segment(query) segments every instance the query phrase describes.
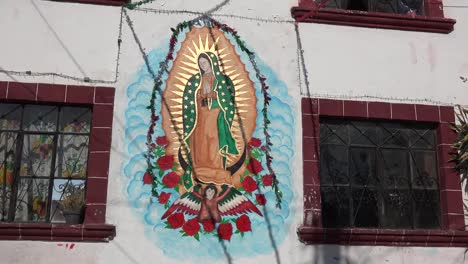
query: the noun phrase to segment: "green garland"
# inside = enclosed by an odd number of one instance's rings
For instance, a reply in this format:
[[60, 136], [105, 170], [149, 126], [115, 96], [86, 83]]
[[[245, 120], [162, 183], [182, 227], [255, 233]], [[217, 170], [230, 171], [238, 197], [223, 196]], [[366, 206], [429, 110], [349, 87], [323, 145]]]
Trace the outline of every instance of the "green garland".
[[156, 0], [144, 0], [140, 1], [133, 3], [130, 2], [122, 6], [129, 9], [134, 9], [144, 4], [149, 3], [154, 1]]

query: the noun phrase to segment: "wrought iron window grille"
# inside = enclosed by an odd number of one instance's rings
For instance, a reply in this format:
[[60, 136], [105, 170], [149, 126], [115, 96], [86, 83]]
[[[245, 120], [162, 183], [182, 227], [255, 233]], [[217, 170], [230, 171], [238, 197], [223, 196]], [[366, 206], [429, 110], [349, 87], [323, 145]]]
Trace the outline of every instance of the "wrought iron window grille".
[[[327, 8], [347, 10], [365, 11], [372, 12], [377, 12], [397, 14], [407, 14], [424, 15], [424, 0], [328, 0], [323, 7]], [[317, 0], [318, 5], [326, 0]]]
[[424, 123], [409, 123], [358, 121], [340, 119], [322, 118], [320, 122], [320, 173], [322, 205], [322, 221], [324, 227], [351, 227], [374, 228], [407, 229], [439, 229], [441, 224], [436, 150], [435, 125]]
[[83, 192], [83, 198], [86, 187], [89, 138], [91, 127], [91, 108], [87, 107], [52, 105], [1, 103], [0, 109], [0, 222], [20, 222], [61, 223], [66, 222], [59, 206], [71, 189]]

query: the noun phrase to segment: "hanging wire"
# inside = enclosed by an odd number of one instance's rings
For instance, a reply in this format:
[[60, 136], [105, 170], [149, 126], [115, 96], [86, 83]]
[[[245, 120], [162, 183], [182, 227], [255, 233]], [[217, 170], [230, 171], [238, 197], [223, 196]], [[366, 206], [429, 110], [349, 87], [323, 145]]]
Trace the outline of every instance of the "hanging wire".
[[51, 77], [57, 77], [61, 78], [80, 82], [91, 83], [98, 84], [96, 83], [110, 84], [114, 84], [115, 82], [116, 81], [111, 81], [95, 79], [91, 79], [87, 77], [81, 78], [59, 73], [47, 72], [42, 72], [22, 71], [18, 71], [6, 70], [0, 67], [0, 73], [3, 73], [9, 75], [27, 77], [42, 77], [46, 76]]

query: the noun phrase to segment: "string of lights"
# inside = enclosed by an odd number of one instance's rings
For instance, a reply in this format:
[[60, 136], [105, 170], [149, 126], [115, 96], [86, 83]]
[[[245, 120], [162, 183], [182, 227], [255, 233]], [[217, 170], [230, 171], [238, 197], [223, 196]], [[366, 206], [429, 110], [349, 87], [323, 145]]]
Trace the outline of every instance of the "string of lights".
[[455, 106], [459, 105], [465, 108], [468, 107], [468, 105], [459, 104], [429, 99], [406, 98], [396, 97], [381, 96], [363, 95], [349, 96], [351, 95], [335, 95], [327, 94], [311, 93], [306, 94], [308, 97], [328, 99], [334, 99], [345, 100], [349, 99], [354, 100], [362, 99], [369, 100], [374, 100], [390, 102], [416, 103], [436, 105], [445, 106]]
[[[296, 22], [293, 19], [275, 18], [270, 18], [252, 17], [239, 15], [229, 14], [215, 13], [211, 13], [210, 16], [215, 17], [231, 18], [238, 19], [254, 21], [258, 22], [271, 23], [279, 23], [292, 24]], [[147, 8], [136, 8], [131, 11], [139, 11], [147, 13], [151, 13], [171, 15], [190, 15], [197, 16], [206, 15], [206, 12], [193, 11], [180, 9], [176, 10], [161, 9]]]

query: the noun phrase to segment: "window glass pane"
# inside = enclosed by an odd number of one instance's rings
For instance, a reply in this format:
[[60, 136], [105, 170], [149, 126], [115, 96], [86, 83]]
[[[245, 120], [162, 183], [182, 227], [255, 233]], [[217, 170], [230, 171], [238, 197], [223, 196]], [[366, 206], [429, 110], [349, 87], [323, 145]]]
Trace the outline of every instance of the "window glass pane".
[[[324, 8], [329, 8], [349, 10], [364, 11], [377, 12], [399, 14], [409, 14], [413, 13], [419, 15], [424, 15], [424, 0], [329, 0], [325, 3], [323, 5]], [[325, 2], [325, 0], [316, 0], [315, 2], [318, 4]]]
[[25, 107], [24, 114], [23, 129], [29, 131], [55, 131], [57, 124], [58, 107], [54, 106], [27, 105]]
[[323, 5], [324, 8], [330, 8], [341, 9], [345, 9], [347, 4], [347, 1], [349, 0], [329, 0], [324, 4], [322, 4], [322, 3], [326, 1], [327, 0], [316, 0], [317, 5], [318, 4], [321, 4]]
[[375, 4], [376, 8], [375, 11], [378, 12], [392, 13], [401, 14], [405, 14], [414, 13], [418, 15], [423, 15], [423, 0], [371, 0], [377, 4]]
[[383, 194], [383, 214], [381, 217], [381, 227], [386, 228], [412, 228], [412, 212], [411, 214], [412, 206], [408, 190], [400, 189], [394, 189], [392, 190], [387, 190], [381, 194]]
[[405, 148], [409, 145], [408, 143], [408, 139], [407, 134], [404, 128], [401, 124], [393, 123], [385, 123], [381, 124], [380, 129], [382, 137], [382, 145], [386, 147], [405, 147]]
[[[89, 137], [92, 112], [90, 108], [78, 107], [65, 107], [41, 105], [7, 104], [0, 104], [0, 222], [7, 222], [13, 221], [22, 222], [45, 222], [70, 223], [69, 218], [77, 217], [77, 213], [64, 213], [66, 208], [61, 206], [74, 199], [76, 205], [81, 209], [84, 203], [84, 197], [87, 172]], [[72, 190], [80, 190], [78, 195], [71, 195]], [[16, 153], [18, 149], [20, 153]]]
[[414, 12], [418, 15], [424, 15], [424, 0], [399, 0], [400, 3], [403, 7], [400, 8], [400, 13], [406, 12], [404, 11], [407, 10], [404, 6], [404, 4], [405, 5], [412, 10], [409, 12]]
[[348, 152], [346, 146], [332, 145], [321, 145], [320, 150], [320, 168], [321, 184], [349, 184], [348, 173]]
[[350, 139], [350, 144], [354, 145], [358, 145], [375, 146], [377, 143], [377, 138], [376, 127], [373, 123], [365, 122], [351, 122], [349, 127]]
[[367, 0], [348, 0], [347, 2], [346, 9], [349, 10], [365, 11], [369, 11], [369, 1]]
[[348, 139], [347, 128], [346, 123], [342, 122], [343, 121], [328, 120], [325, 124], [321, 124], [320, 127], [320, 140], [321, 144], [346, 144], [348, 143]]
[[4, 132], [0, 134], [0, 192], [0, 221], [7, 221], [9, 213], [9, 205], [11, 196], [12, 186], [14, 182], [14, 174], [16, 151], [16, 144], [18, 136], [17, 133]]
[[20, 174], [22, 176], [50, 176], [51, 170], [51, 164], [53, 151], [54, 147], [53, 136], [49, 135], [38, 135], [28, 134], [24, 135], [22, 156]]
[[439, 194], [438, 190], [413, 190], [414, 210], [414, 227], [417, 228], [423, 229], [440, 228], [439, 199]]
[[91, 109], [87, 108], [73, 107], [63, 107], [61, 110], [60, 126], [60, 130], [64, 132], [83, 133], [90, 133], [91, 113]]
[[371, 11], [376, 12], [393, 13], [397, 13], [398, 11], [397, 4], [398, 0], [371, 0], [370, 2], [372, 3], [372, 7]]
[[88, 150], [88, 136], [64, 135], [60, 135], [58, 141], [57, 160], [56, 164], [57, 171], [56, 169], [55, 175], [58, 177], [75, 177], [82, 178], [86, 177], [87, 170]]
[[322, 215], [322, 219], [324, 227], [344, 227], [349, 226], [350, 214], [350, 210], [349, 203], [350, 199], [349, 194], [349, 187], [322, 187], [321, 190]]
[[0, 104], [0, 129], [3, 130], [16, 130], [20, 129], [21, 118], [22, 106], [17, 104]]
[[427, 128], [414, 128], [408, 130], [408, 133], [411, 147], [413, 148], [430, 149], [434, 149], [435, 145], [435, 139], [434, 130]]
[[400, 150], [386, 149], [381, 149], [381, 162], [383, 166], [382, 184], [383, 184], [389, 188], [396, 188], [400, 187], [409, 188], [409, 180], [408, 174], [409, 172], [408, 155], [407, 151]]
[[366, 186], [373, 186], [377, 184], [378, 180], [376, 174], [375, 150], [372, 148], [351, 148], [350, 153], [350, 175], [353, 185]]
[[437, 169], [436, 153], [427, 151], [414, 151], [411, 153], [412, 161], [412, 184], [413, 188], [424, 189], [437, 189], [438, 184]]
[[18, 136], [17, 133], [4, 132], [0, 134], [0, 185], [12, 186], [14, 176], [13, 176], [15, 164], [16, 152], [16, 144]]
[[[323, 217], [324, 226], [340, 227], [387, 228], [437, 228], [440, 224], [438, 192], [438, 185], [435, 131], [433, 125], [389, 122], [349, 121], [321, 118], [320, 169]], [[338, 215], [346, 217], [345, 219], [336, 219]]]
[[354, 227], [379, 227], [378, 204], [378, 192], [375, 191], [368, 188], [353, 188], [352, 192], [353, 206], [353, 211]]
[[85, 180], [75, 180], [56, 179], [54, 182], [52, 197], [51, 208], [51, 222], [60, 223], [65, 222], [65, 217], [73, 217], [74, 213], [80, 213], [84, 204], [85, 184]]
[[41, 222], [46, 221], [47, 210], [49, 179], [41, 179], [23, 178], [19, 180], [18, 189], [16, 200], [16, 206], [15, 221], [24, 221]]

